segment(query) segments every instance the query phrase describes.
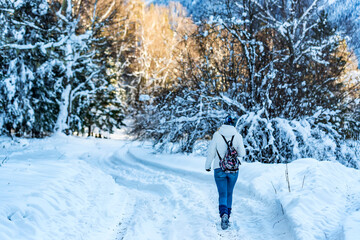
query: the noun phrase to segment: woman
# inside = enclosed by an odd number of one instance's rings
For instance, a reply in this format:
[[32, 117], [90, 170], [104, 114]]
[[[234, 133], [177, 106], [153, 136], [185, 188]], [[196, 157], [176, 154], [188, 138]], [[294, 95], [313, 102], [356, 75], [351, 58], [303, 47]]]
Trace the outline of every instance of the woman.
[[232, 203], [232, 196], [234, 187], [238, 177], [238, 171], [234, 172], [228, 172], [221, 169], [219, 164], [220, 158], [224, 156], [226, 152], [227, 148], [227, 144], [225, 140], [230, 143], [232, 138], [232, 145], [237, 152], [240, 159], [245, 155], [245, 150], [242, 137], [237, 131], [235, 127], [236, 119], [230, 116], [227, 116], [224, 121], [224, 124], [214, 134], [208, 150], [208, 155], [206, 160], [205, 167], [206, 171], [210, 171], [212, 163], [214, 162], [214, 176], [219, 195], [219, 210], [221, 221], [221, 226], [224, 230], [228, 228], [229, 218], [231, 213]]

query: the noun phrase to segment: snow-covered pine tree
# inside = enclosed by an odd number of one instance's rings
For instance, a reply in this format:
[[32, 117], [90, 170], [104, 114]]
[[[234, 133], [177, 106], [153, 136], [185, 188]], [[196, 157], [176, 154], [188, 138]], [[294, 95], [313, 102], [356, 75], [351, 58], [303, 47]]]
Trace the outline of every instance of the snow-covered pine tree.
[[[106, 73], [107, 68], [108, 46], [107, 38], [101, 33], [113, 11], [112, 9], [107, 9], [107, 16], [100, 18], [94, 17], [89, 27], [79, 26], [79, 20], [75, 15], [71, 0], [65, 0], [61, 3], [54, 1], [50, 6], [46, 0], [29, 1], [25, 0], [16, 2], [8, 0], [1, 1], [0, 14], [2, 29], [0, 41], [0, 54], [1, 62], [0, 71], [1, 119], [0, 123], [1, 132], [9, 134], [14, 132], [20, 136], [31, 136], [40, 137], [53, 131], [78, 132], [84, 131], [84, 128], [98, 127], [105, 131], [112, 131], [114, 127], [119, 127], [124, 116], [118, 92], [110, 78]], [[91, 115], [91, 111], [95, 108], [96, 114]], [[100, 116], [106, 120], [99, 121]], [[109, 7], [114, 9], [114, 4]], [[85, 114], [90, 114], [86, 119]]]
[[[96, 128], [106, 131], [112, 132], [113, 128], [120, 127], [124, 117], [123, 108], [121, 108], [121, 102], [109, 77], [106, 76], [107, 62], [107, 51], [109, 47], [107, 40], [101, 32], [110, 15], [100, 17], [96, 15], [97, 2], [92, 6], [94, 15], [90, 24], [85, 24], [79, 25], [79, 20], [73, 10], [73, 4], [71, 0], [64, 0], [60, 10], [56, 13], [59, 20], [58, 28], [64, 35], [64, 40], [63, 44], [60, 48], [63, 65], [65, 70], [61, 85], [63, 89], [61, 98], [60, 111], [56, 126], [55, 131], [69, 133], [90, 131], [89, 134]], [[114, 9], [112, 4], [107, 11], [111, 13]], [[99, 117], [107, 119], [102, 122]]]
[[33, 136], [37, 137], [52, 130], [57, 114], [56, 102], [59, 92], [54, 86], [56, 86], [57, 80], [56, 76], [59, 71], [59, 63], [52, 59], [49, 53], [51, 47], [57, 40], [56, 38], [58, 34], [53, 28], [55, 21], [54, 17], [50, 10], [46, 0], [37, 0], [33, 1], [27, 0], [14, 2], [14, 1], [2, 0], [0, 8], [1, 24], [2, 28], [0, 42], [0, 90], [2, 110], [2, 120], [1, 132], [9, 134], [14, 133], [19, 136]]
[[126, 69], [129, 65], [128, 60], [126, 55], [130, 47], [134, 43], [127, 38], [128, 24], [126, 14], [128, 14], [123, 1], [118, 1], [107, 0], [96, 2], [91, 6], [83, 6], [83, 8], [89, 9], [94, 9], [96, 17], [92, 20], [88, 21], [91, 25], [91, 29], [93, 36], [92, 46], [95, 51], [94, 61], [101, 67], [101, 78], [105, 80], [104, 86], [97, 91], [89, 107], [90, 111], [86, 111], [86, 116], [83, 121], [88, 128], [88, 135], [93, 134], [96, 129], [99, 134], [104, 133], [113, 133], [114, 130], [122, 127], [125, 118], [126, 106], [125, 108], [126, 101], [124, 85], [124, 77]]

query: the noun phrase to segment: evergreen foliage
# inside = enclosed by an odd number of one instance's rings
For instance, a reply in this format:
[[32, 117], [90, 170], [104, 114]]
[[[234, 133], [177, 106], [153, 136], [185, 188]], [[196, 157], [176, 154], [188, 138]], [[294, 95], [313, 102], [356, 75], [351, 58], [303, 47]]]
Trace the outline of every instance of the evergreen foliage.
[[[1, 131], [9, 135], [41, 137], [54, 131], [75, 132], [82, 132], [86, 129], [97, 128], [103, 131], [110, 132], [121, 126], [124, 113], [120, 100], [115, 91], [114, 84], [106, 73], [108, 55], [104, 54], [110, 46], [106, 38], [102, 36], [100, 31], [104, 27], [104, 23], [93, 22], [90, 29], [86, 29], [80, 32], [79, 20], [73, 16], [71, 0], [64, 0], [62, 5], [56, 1], [49, 5], [47, 1], [25, 1], [15, 2], [6, 0], [1, 2], [0, 8], [3, 31], [0, 38], [1, 72], [0, 90], [1, 98]], [[90, 114], [95, 107], [96, 113]], [[98, 120], [102, 115], [105, 120]]]
[[39, 0], [34, 1], [22, 1], [18, 3], [11, 1], [2, 1], [0, 8], [2, 31], [0, 42], [1, 65], [0, 66], [1, 71], [0, 92], [2, 103], [3, 126], [0, 131], [10, 134], [13, 130], [19, 137], [25, 135], [38, 137], [44, 133], [51, 130], [56, 120], [56, 114], [58, 111], [56, 100], [59, 94], [59, 90], [54, 87], [58, 84], [57, 75], [61, 66], [49, 53], [49, 43], [54, 42], [59, 34], [52, 28], [56, 18], [49, 12], [49, 8], [47, 1]]

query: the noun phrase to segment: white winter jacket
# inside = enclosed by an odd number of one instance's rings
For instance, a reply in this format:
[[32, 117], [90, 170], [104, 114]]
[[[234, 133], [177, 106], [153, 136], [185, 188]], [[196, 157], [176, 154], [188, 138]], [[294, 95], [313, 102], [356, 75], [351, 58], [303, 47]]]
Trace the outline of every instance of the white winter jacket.
[[233, 143], [233, 147], [237, 150], [239, 157], [240, 162], [245, 155], [245, 150], [242, 136], [237, 132], [236, 128], [230, 125], [222, 125], [219, 129], [219, 130], [214, 133], [213, 138], [210, 144], [208, 149], [208, 153], [205, 165], [205, 169], [211, 169], [212, 162], [214, 161], [213, 169], [220, 168], [219, 163], [219, 158], [216, 151], [217, 150], [222, 158], [225, 154], [227, 149], [227, 146], [222, 136], [221, 135], [225, 137], [227, 141], [231, 140], [232, 136], [234, 136]]

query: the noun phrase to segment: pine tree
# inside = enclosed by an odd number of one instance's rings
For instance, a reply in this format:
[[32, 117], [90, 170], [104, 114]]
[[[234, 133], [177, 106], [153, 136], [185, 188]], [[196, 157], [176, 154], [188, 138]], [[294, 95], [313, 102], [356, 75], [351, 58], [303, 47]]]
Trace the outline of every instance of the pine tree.
[[[9, 135], [13, 132], [20, 136], [27, 136], [40, 137], [55, 131], [70, 133], [84, 131], [84, 128], [98, 126], [105, 131], [111, 131], [122, 124], [123, 110], [122, 103], [111, 77], [107, 77], [109, 44], [108, 37], [102, 35], [102, 30], [106, 24], [111, 14], [101, 19], [94, 17], [92, 23], [87, 28], [79, 24], [79, 19], [73, 16], [75, 15], [71, 0], [65, 0], [61, 3], [56, 1], [49, 5], [47, 1], [22, 1], [15, 4], [11, 1], [1, 1], [0, 11], [3, 29], [0, 40], [1, 45], [0, 49], [1, 63], [0, 69], [1, 121], [1, 130]], [[91, 125], [85, 113], [90, 113], [95, 106], [98, 115], [93, 114], [91, 118], [95, 125]], [[105, 122], [92, 118], [105, 116]]]
[[[43, 0], [38, 0], [34, 1], [22, 1], [16, 4], [11, 1], [2, 1], [0, 9], [2, 20], [3, 32], [1, 35], [1, 70], [0, 93], [2, 97], [3, 121], [3, 126], [2, 131], [8, 134], [15, 132], [18, 136], [29, 135], [36, 136], [52, 129], [56, 118], [56, 100], [58, 92], [53, 88], [57, 80], [53, 77], [56, 72], [58, 67], [58, 63], [54, 62], [49, 57], [49, 49], [52, 43], [56, 41], [56, 37], [57, 33], [53, 31], [54, 17], [51, 13], [47, 1]], [[50, 109], [41, 115], [38, 111]]]
[[[105, 36], [101, 36], [101, 31], [107, 19], [98, 18], [95, 14], [90, 25], [79, 25], [79, 21], [74, 15], [72, 2], [69, 0], [64, 0], [61, 11], [57, 15], [61, 24], [58, 24], [59, 30], [64, 33], [65, 39], [63, 44], [60, 48], [63, 68], [67, 70], [63, 73], [62, 92], [60, 111], [56, 126], [56, 131], [68, 133], [75, 132], [85, 132], [88, 128], [90, 131], [94, 128], [112, 132], [114, 127], [120, 127], [123, 117], [123, 109], [121, 105], [120, 99], [115, 97], [113, 83], [106, 73], [108, 67], [107, 60], [109, 44]], [[104, 116], [107, 119], [105, 128], [103, 123], [100, 123], [99, 118]], [[100, 97], [102, 94], [101, 101], [99, 101]]]

